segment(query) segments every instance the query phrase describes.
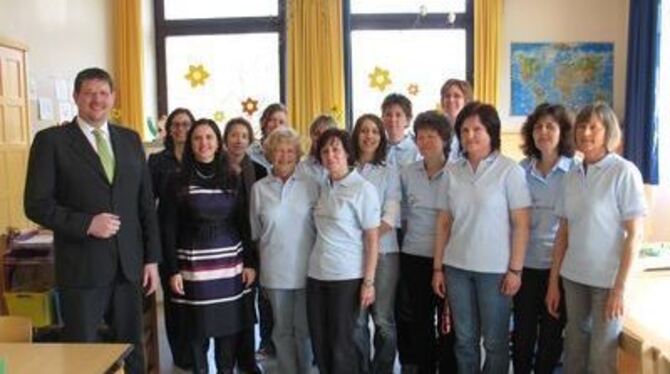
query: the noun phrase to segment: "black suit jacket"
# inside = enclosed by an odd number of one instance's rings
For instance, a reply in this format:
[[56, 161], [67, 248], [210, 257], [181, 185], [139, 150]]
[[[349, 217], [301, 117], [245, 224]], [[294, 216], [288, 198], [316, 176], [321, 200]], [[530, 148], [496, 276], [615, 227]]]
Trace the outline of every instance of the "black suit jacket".
[[[109, 183], [105, 175], [101, 161], [75, 120], [67, 124], [46, 129], [38, 132], [31, 147], [24, 199], [25, 213], [31, 220], [52, 230], [54, 234], [56, 281], [59, 287], [95, 287], [112, 285], [120, 266], [123, 276], [133, 282], [140, 282], [144, 264], [157, 262], [161, 259], [158, 227], [150, 176], [140, 138], [134, 131], [110, 124], [109, 130], [115, 161], [115, 174], [113, 183]], [[87, 230], [94, 216], [105, 211], [120, 216], [120, 229], [116, 235], [108, 239], [98, 239], [88, 235]]]

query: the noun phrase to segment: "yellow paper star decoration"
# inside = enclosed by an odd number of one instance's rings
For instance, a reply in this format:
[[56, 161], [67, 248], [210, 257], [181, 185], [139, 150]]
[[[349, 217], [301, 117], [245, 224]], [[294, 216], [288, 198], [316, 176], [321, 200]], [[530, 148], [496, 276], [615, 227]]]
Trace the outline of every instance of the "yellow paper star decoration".
[[250, 97], [249, 96], [246, 100], [241, 103], [242, 105], [242, 111], [251, 116], [258, 110], [258, 100], [255, 100]]
[[219, 111], [214, 112], [213, 117], [213, 118], [215, 121], [220, 123], [224, 121], [226, 118], [225, 112], [219, 110]]
[[407, 91], [409, 95], [415, 96], [420, 92], [418, 84], [414, 83], [408, 85]]
[[192, 89], [200, 85], [204, 86], [205, 82], [210, 75], [208, 71], [204, 67], [202, 64], [197, 65], [189, 65], [189, 72], [185, 75], [185, 79], [186, 79], [190, 82]]
[[330, 114], [339, 122], [341, 122], [343, 113], [340, 107], [336, 104], [334, 104], [330, 109]]
[[386, 89], [386, 87], [392, 83], [392, 82], [389, 76], [390, 72], [388, 70], [378, 67], [380, 66], [375, 66], [374, 71], [368, 75], [370, 80], [369, 86], [374, 89], [375, 88], [382, 92]]
[[118, 108], [113, 108], [110, 113], [110, 118], [112, 121], [117, 123], [121, 121], [121, 110]]

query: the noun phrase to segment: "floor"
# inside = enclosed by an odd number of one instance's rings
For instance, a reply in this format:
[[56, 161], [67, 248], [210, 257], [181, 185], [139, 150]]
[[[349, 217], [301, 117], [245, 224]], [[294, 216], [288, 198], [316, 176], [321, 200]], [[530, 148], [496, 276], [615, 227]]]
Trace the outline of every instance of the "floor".
[[[158, 306], [158, 327], [160, 367], [160, 374], [181, 374], [192, 373], [189, 371], [181, 370], [173, 366], [172, 359], [165, 330], [163, 309], [162, 302]], [[259, 362], [264, 373], [271, 374], [277, 373], [276, 360], [272, 359], [267, 359]], [[215, 366], [212, 348], [211, 347], [208, 356], [210, 373], [215, 373]], [[315, 368], [314, 374], [318, 374], [318, 372]], [[257, 342], [258, 340], [258, 330], [257, 333]]]
[[[190, 373], [190, 371], [183, 371], [173, 366], [164, 326], [162, 302], [158, 306], [159, 351], [160, 353], [160, 374], [183, 374]], [[282, 373], [278, 373], [276, 361], [275, 359], [270, 358], [259, 362], [259, 363], [265, 374], [284, 374]], [[211, 348], [208, 357], [209, 361], [210, 373], [215, 373], [215, 367], [212, 349]], [[396, 358], [396, 361], [394, 373], [400, 373], [400, 367]], [[562, 370], [559, 367], [553, 374], [561, 374]], [[312, 374], [318, 374], [318, 370], [315, 368]], [[509, 373], [513, 373], [511, 363]], [[256, 331], [257, 337], [256, 341], [259, 341], [258, 336], [258, 331]]]

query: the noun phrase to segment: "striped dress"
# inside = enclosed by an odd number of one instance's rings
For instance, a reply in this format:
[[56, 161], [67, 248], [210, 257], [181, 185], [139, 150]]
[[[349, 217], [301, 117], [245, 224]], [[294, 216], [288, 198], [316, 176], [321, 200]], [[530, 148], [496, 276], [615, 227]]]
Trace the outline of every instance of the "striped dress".
[[246, 288], [242, 281], [243, 267], [253, 267], [249, 250], [245, 250], [246, 235], [248, 215], [242, 193], [235, 190], [225, 190], [213, 185], [212, 181], [196, 177], [183, 192], [175, 197], [175, 209], [170, 210], [175, 217], [166, 217], [175, 226], [165, 228], [175, 233], [174, 250], [168, 260], [172, 265], [174, 273], [178, 272], [182, 275], [185, 295], [172, 294], [172, 300], [183, 308], [188, 328], [194, 338], [229, 336], [251, 326], [254, 322], [253, 301], [250, 289]]

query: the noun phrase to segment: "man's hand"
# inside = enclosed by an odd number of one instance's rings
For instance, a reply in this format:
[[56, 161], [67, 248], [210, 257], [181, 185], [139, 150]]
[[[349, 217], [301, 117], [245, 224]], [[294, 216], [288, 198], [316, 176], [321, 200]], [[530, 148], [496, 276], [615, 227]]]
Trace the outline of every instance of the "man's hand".
[[150, 295], [155, 292], [160, 282], [157, 265], [156, 263], [151, 263], [149, 264], [145, 264], [144, 268], [143, 277], [143, 287], [145, 291], [145, 295]]
[[110, 238], [116, 234], [119, 230], [121, 222], [119, 216], [109, 213], [100, 213], [95, 215], [88, 228], [87, 234], [97, 238], [104, 239]]

